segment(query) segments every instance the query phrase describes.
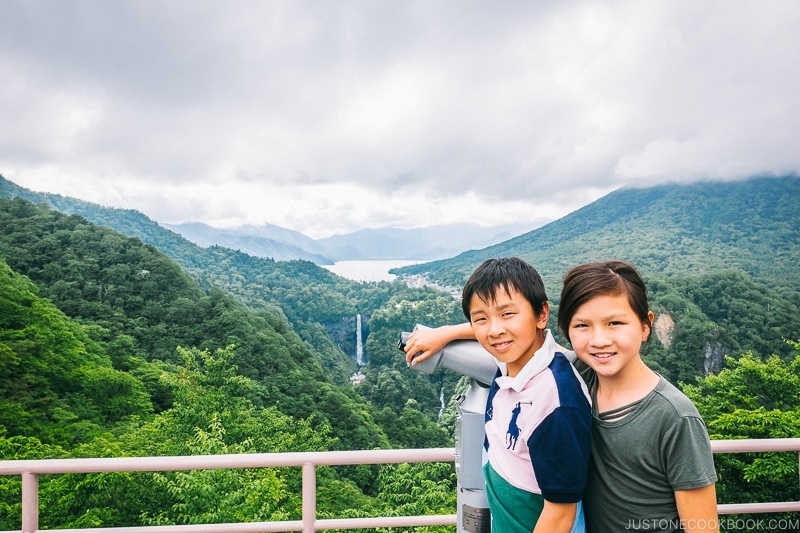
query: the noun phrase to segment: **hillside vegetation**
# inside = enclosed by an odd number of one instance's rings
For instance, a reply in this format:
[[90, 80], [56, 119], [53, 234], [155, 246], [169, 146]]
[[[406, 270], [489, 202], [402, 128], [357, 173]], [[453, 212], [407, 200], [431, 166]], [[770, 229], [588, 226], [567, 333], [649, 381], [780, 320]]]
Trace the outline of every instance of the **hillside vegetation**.
[[[355, 370], [355, 315], [360, 312], [368, 318], [375, 296], [364, 295], [365, 301], [347, 297], [355, 294], [362, 295], [356, 283], [339, 277], [307, 261], [277, 262], [271, 259], [254, 257], [238, 251], [218, 246], [204, 248], [161, 226], [138, 211], [105, 207], [64, 196], [36, 193], [17, 186], [0, 176], [0, 197], [28, 199], [32, 202], [46, 204], [63, 213], [79, 215], [93, 224], [104, 226], [153, 246], [173, 260], [204, 290], [216, 287], [223, 289], [239, 303], [253, 310], [263, 310], [285, 318], [294, 332], [313, 347], [313, 352], [334, 382], [344, 384]], [[385, 287], [376, 290], [385, 296]]]
[[[212, 288], [206, 293], [170, 259], [153, 247], [103, 227], [93, 225], [77, 215], [66, 216], [43, 205], [37, 206], [19, 198], [14, 200], [0, 199], [0, 254], [13, 272], [23, 274], [37, 286], [38, 296], [45, 298], [67, 316], [83, 325], [84, 334], [101, 345], [116, 368], [130, 372], [139, 361], [180, 364], [177, 347], [193, 347], [211, 352], [235, 345], [233, 362], [242, 375], [259, 384], [252, 399], [259, 405], [276, 405], [287, 414], [301, 418], [313, 416], [332, 425], [334, 434], [341, 437], [344, 450], [366, 444], [381, 446], [386, 444], [386, 438], [349, 394], [352, 389], [333, 386], [312, 351], [289, 329], [284, 319], [265, 311], [255, 312], [245, 309], [219, 290]], [[345, 418], [336, 410], [344, 407], [350, 411]]]
[[[134, 211], [110, 209], [68, 198], [34, 194], [0, 178], [0, 459], [191, 454], [450, 446], [454, 419], [454, 396], [466, 386], [464, 378], [443, 369], [427, 377], [408, 369], [396, 345], [399, 333], [419, 323], [434, 326], [463, 320], [459, 304], [447, 293], [400, 283], [355, 283], [307, 261], [275, 262], [217, 246], [202, 249]], [[794, 258], [797, 252], [796, 178], [717, 185], [711, 204], [737, 206], [742, 217], [760, 221], [735, 223], [731, 215], [715, 215], [681, 236], [707, 252], [684, 256], [685, 270], [675, 258], [642, 260], [656, 317], [656, 334], [643, 353], [650, 365], [692, 395], [715, 438], [800, 436], [800, 346], [797, 342], [800, 320]], [[41, 484], [42, 524], [47, 527], [116, 526], [299, 518], [298, 472], [242, 472], [60, 476]], [[610, 196], [630, 200], [611, 215], [601, 203], [572, 214], [584, 223], [580, 237], [555, 232], [560, 221], [496, 247], [426, 266], [435, 275], [455, 282], [485, 256], [503, 255], [525, 242], [539, 243], [535, 251], [553, 259], [545, 273], [555, 315], [562, 266], [555, 265], [556, 251], [569, 241], [574, 258], [647, 258], [648, 242], [627, 238], [597, 247], [597, 234], [612, 235], [629, 210], [629, 225], [652, 214], [652, 225], [634, 228], [637, 235], [667, 234], [665, 212], [676, 220], [693, 219], [689, 208], [681, 216], [675, 193], [665, 188], [622, 191]], [[455, 507], [452, 465], [356, 466], [320, 471], [320, 516], [452, 513]], [[765, 494], [774, 501], [798, 499], [796, 458], [774, 453], [765, 460], [746, 456], [717, 459], [725, 478], [718, 489], [722, 502], [750, 501]], [[0, 529], [19, 529], [19, 478], [0, 481]], [[368, 363], [359, 386], [351, 385], [355, 313], [364, 316]], [[755, 264], [758, 249], [772, 261], [762, 268]], [[706, 253], [713, 248], [727, 254], [722, 262]], [[766, 205], [771, 208], [748, 212], [746, 205]], [[426, 486], [426, 499], [418, 499], [420, 486]]]
[[487, 257], [519, 256], [537, 267], [544, 278], [552, 299], [557, 300], [563, 276], [570, 267], [581, 263], [615, 258], [631, 262], [648, 278], [681, 277], [731, 269], [743, 271], [755, 281], [791, 295], [797, 301], [800, 284], [800, 178], [792, 176], [780, 178], [758, 178], [732, 183], [703, 182], [684, 185], [672, 184], [640, 189], [632, 187], [618, 190], [562, 218], [536, 230], [494, 246], [461, 254], [454, 258], [396, 269], [396, 274], [425, 274], [433, 280], [460, 287], [475, 267]]

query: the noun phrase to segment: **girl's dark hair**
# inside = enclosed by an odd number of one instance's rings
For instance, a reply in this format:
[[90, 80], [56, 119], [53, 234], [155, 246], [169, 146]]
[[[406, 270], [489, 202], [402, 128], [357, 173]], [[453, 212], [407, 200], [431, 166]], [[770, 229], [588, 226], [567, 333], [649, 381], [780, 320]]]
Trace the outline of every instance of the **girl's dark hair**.
[[516, 257], [506, 257], [486, 260], [476, 268], [465, 285], [462, 292], [462, 309], [466, 318], [470, 321], [470, 305], [472, 296], [476, 295], [483, 300], [491, 302], [495, 301], [497, 290], [502, 287], [509, 295], [512, 288], [524, 296], [530, 303], [536, 316], [541, 315], [547, 298], [543, 281], [536, 269], [528, 263]]
[[650, 330], [649, 336], [652, 331], [645, 283], [634, 267], [627, 262], [616, 260], [612, 261], [589, 263], [572, 268], [565, 277], [558, 309], [558, 327], [569, 341], [569, 325], [578, 308], [589, 300], [599, 296], [616, 296], [623, 295], [627, 296], [630, 306], [643, 325], [649, 326]]

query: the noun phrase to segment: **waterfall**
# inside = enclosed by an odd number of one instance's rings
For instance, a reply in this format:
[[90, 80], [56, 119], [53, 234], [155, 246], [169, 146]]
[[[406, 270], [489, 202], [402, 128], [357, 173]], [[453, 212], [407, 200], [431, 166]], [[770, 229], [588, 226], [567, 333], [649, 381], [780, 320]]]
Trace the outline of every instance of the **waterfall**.
[[363, 355], [362, 332], [361, 315], [357, 313], [356, 320], [356, 361], [359, 366], [363, 366]]
[[443, 382], [441, 385], [440, 392], [440, 409], [438, 415], [438, 421], [441, 422], [443, 418], [445, 407], [444, 386]]

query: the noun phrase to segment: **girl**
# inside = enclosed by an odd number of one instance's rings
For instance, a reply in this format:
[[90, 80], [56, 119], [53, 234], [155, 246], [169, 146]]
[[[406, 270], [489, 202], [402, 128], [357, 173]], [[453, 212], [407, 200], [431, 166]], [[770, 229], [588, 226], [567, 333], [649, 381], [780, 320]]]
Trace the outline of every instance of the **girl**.
[[558, 325], [576, 353], [592, 397], [593, 423], [593, 447], [584, 505], [587, 526], [590, 531], [718, 531], [715, 487], [716, 477], [707, 429], [696, 408], [686, 396], [645, 364], [640, 355], [641, 344], [649, 339], [652, 329], [653, 313], [649, 310], [644, 281], [631, 265], [622, 261], [583, 264], [570, 270], [565, 277], [558, 313]]
[[[718, 531], [715, 485], [716, 475], [706, 427], [695, 407], [683, 393], [645, 365], [639, 352], [642, 343], [649, 339], [652, 329], [653, 313], [649, 310], [644, 281], [631, 265], [620, 260], [578, 266], [569, 271], [565, 279], [558, 311], [558, 324], [578, 356], [576, 364], [587, 383], [593, 400], [592, 449], [586, 490], [583, 501], [587, 530], [596, 533], [632, 531], [667, 532], [687, 531], [708, 533]], [[417, 330], [406, 345], [407, 355], [420, 353], [413, 362], [434, 354], [450, 341], [459, 338], [470, 338], [471, 330], [468, 324]]]

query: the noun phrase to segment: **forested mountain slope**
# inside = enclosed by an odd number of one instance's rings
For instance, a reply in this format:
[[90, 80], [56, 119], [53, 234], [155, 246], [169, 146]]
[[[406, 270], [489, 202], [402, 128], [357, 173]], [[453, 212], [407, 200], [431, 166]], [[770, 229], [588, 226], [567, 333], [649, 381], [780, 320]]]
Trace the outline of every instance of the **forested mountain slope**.
[[[126, 310], [142, 291], [122, 275], [125, 263], [98, 259], [84, 263], [78, 257], [93, 250], [94, 230], [80, 217], [54, 217], [40, 205], [14, 223], [7, 215], [0, 218], [8, 240], [24, 246], [3, 246], [3, 252], [24, 250], [26, 229], [41, 239], [42, 214], [58, 227], [55, 237], [68, 246], [66, 282], [85, 297], [63, 299], [82, 315], [72, 319], [39, 294], [40, 290], [29, 278], [14, 271], [0, 258], [0, 460], [82, 457], [164, 456], [311, 451], [386, 445], [386, 437], [371, 421], [365, 403], [313, 377], [323, 373], [303, 347], [240, 311], [230, 324], [244, 320], [273, 341], [260, 356], [272, 369], [253, 380], [237, 374], [236, 362], [245, 362], [248, 352], [231, 346], [215, 350], [175, 347], [177, 364], [143, 360], [148, 329], [189, 333], [205, 315], [201, 330], [216, 320], [236, 307], [217, 292], [214, 306], [203, 305], [205, 297], [178, 297], [173, 305], [156, 294], [148, 316], [134, 324], [140, 331], [128, 331]], [[39, 477], [38, 494], [40, 503], [39, 524], [45, 528], [107, 527], [300, 519], [300, 469], [252, 469], [181, 472], [106, 473]], [[317, 470], [318, 512], [324, 517], [368, 513], [386, 515], [398, 505], [397, 483], [428, 486], [424, 509], [402, 495], [412, 514], [453, 512], [455, 494], [450, 464], [412, 468], [360, 466]], [[0, 486], [0, 530], [20, 529], [20, 476], [6, 476]], [[443, 446], [448, 439], [422, 415], [400, 422], [413, 446]], [[139, 254], [143, 264], [152, 265], [153, 249], [104, 229], [98, 232], [102, 246], [138, 248], [150, 248]], [[49, 242], [50, 252], [30, 253], [24, 263], [36, 276], [61, 262]], [[171, 324], [151, 324], [159, 307], [173, 313]], [[106, 314], [105, 298], [113, 301], [105, 328], [91, 317]], [[175, 282], [166, 270], [155, 264], [154, 277]], [[202, 334], [209, 345], [219, 341], [213, 328]], [[112, 285], [96, 290], [108, 276], [116, 276]], [[18, 200], [17, 208], [30, 209], [31, 205]], [[305, 412], [305, 418], [286, 415]]]
[[485, 258], [515, 255], [527, 260], [537, 267], [544, 277], [552, 299], [557, 299], [561, 281], [567, 268], [584, 262], [614, 258], [630, 261], [647, 277], [656, 278], [696, 275], [727, 269], [742, 270], [754, 280], [776, 289], [797, 294], [800, 286], [800, 177], [792, 176], [780, 178], [755, 178], [738, 182], [707, 182], [620, 189], [548, 225], [495, 246], [461, 254], [455, 258], [396, 269], [397, 274], [426, 274], [432, 279], [454, 286], [461, 286], [474, 268]]
[[[39, 296], [46, 298], [69, 317], [85, 326], [84, 331], [93, 342], [101, 344], [116, 369], [130, 371], [134, 361], [179, 364], [178, 347], [216, 350], [235, 345], [233, 362], [242, 374], [260, 385], [253, 393], [253, 401], [260, 406], [277, 406], [285, 414], [301, 418], [316, 417], [321, 422], [329, 423], [345, 449], [386, 445], [386, 438], [367, 413], [363, 404], [350, 387], [340, 388], [332, 384], [314, 355], [280, 317], [265, 311], [255, 312], [245, 309], [217, 288], [205, 292], [170, 259], [153, 247], [104, 227], [96, 226], [76, 215], [67, 216], [42, 204], [36, 205], [20, 198], [0, 200], [0, 256], [14, 272], [28, 277], [38, 288]], [[152, 401], [159, 401], [154, 389]]]
[[800, 177], [778, 178], [755, 178], [740, 182], [669, 185], [640, 189], [621, 189], [553, 223], [493, 247], [468, 252], [451, 259], [395, 269], [396, 274], [420, 274], [444, 284], [460, 287], [478, 264], [486, 258], [516, 255], [534, 264], [544, 277], [550, 300], [554, 303], [550, 326], [554, 331], [562, 278], [570, 267], [584, 262], [617, 258], [633, 262], [647, 279], [658, 335], [643, 351], [649, 363], [674, 382], [693, 382], [697, 377], [721, 370], [726, 356], [751, 351], [761, 359], [776, 353], [787, 360], [794, 352], [784, 339], [797, 340], [800, 320]]
[[[370, 298], [361, 306], [356, 298], [346, 298], [342, 295], [361, 294], [358, 283], [339, 277], [327, 270], [305, 261], [276, 262], [219, 246], [204, 248], [161, 226], [138, 211], [103, 207], [96, 204], [58, 195], [38, 193], [20, 187], [0, 177], [0, 197], [10, 198], [21, 197], [36, 203], [44, 203], [64, 213], [80, 215], [90, 222], [113, 229], [122, 234], [140, 239], [143, 243], [152, 245], [171, 258], [205, 290], [215, 286], [225, 291], [239, 302], [255, 310], [264, 310], [287, 318], [292, 329], [314, 348], [313, 352], [336, 383], [346, 383], [356, 366], [352, 358], [355, 354], [355, 315], [360, 312], [368, 317], [373, 303]], [[385, 296], [386, 287], [378, 290]]]
[[[350, 385], [349, 376], [355, 369], [355, 363], [345, 353], [355, 355], [355, 332], [356, 314], [361, 314], [367, 356], [389, 350], [377, 360], [404, 361], [396, 346], [396, 338], [400, 331], [413, 326], [415, 318], [407, 315], [406, 320], [381, 325], [392, 329], [378, 336], [386, 346], [374, 342], [369, 324], [372, 312], [386, 306], [391, 308], [403, 302], [440, 302], [438, 315], [425, 320], [430, 325], [458, 320], [460, 312], [450, 296], [429, 288], [410, 288], [399, 282], [359, 283], [342, 278], [308, 261], [275, 262], [217, 246], [202, 248], [165, 229], [136, 211], [106, 208], [71, 198], [34, 193], [0, 178], [0, 196], [25, 198], [83, 216], [90, 220], [151, 244], [171, 257], [207, 292], [215, 286], [250, 309], [285, 318], [289, 329], [306, 342], [334, 383]], [[382, 380], [381, 363], [366, 370], [367, 377], [361, 388], [379, 411], [391, 404], [391, 412], [381, 411], [381, 423], [399, 430], [389, 438], [409, 444], [414, 438], [408, 430], [398, 426], [395, 418], [413, 415], [414, 409], [419, 409], [435, 421], [440, 405], [441, 381], [452, 382], [453, 376], [426, 376], [404, 369], [389, 382]], [[406, 399], [415, 402], [411, 411], [404, 410]], [[447, 399], [453, 389], [447, 386]], [[394, 391], [387, 395], [387, 387]]]
[[157, 389], [147, 390], [145, 383], [154, 384], [148, 377], [160, 372], [143, 361], [136, 368], [139, 379], [126, 372], [113, 368], [111, 359], [103, 345], [92, 338], [88, 329], [69, 319], [49, 301], [39, 296], [37, 287], [26, 277], [16, 273], [0, 259], [0, 429], [10, 435], [36, 435], [41, 441], [66, 445], [84, 441], [103, 428], [116, 425], [130, 415], [147, 415], [154, 411], [153, 401], [162, 396]]

